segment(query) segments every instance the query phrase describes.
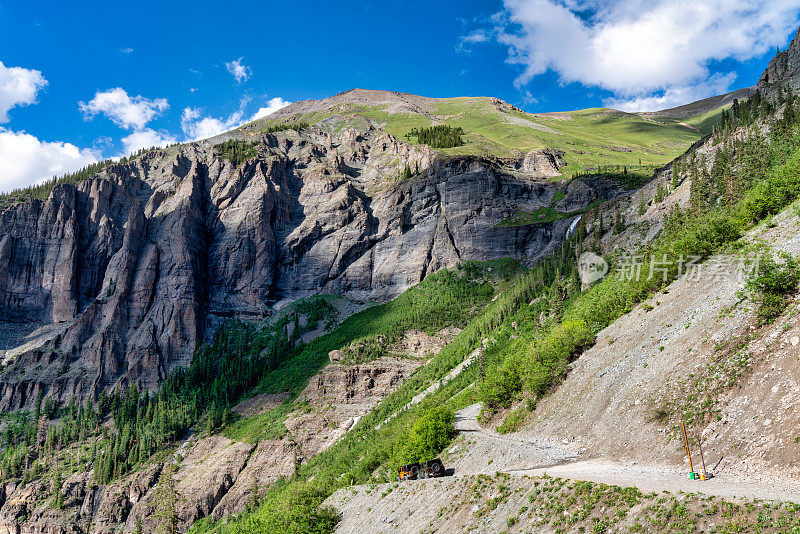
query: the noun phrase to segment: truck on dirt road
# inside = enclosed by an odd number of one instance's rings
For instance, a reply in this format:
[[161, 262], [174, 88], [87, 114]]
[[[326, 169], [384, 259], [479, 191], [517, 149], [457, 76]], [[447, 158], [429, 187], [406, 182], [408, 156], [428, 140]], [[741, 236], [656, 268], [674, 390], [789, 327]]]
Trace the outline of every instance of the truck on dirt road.
[[404, 465], [399, 467], [397, 481], [422, 479], [440, 477], [445, 476], [445, 470], [443, 464], [439, 458], [431, 460]]

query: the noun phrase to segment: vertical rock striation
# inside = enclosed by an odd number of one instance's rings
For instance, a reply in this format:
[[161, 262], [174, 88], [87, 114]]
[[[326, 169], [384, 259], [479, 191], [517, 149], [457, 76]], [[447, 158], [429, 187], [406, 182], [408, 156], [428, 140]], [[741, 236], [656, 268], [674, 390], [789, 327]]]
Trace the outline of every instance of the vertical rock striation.
[[[545, 178], [561, 160], [557, 153], [529, 154], [517, 162], [470, 157], [442, 158], [429, 148], [406, 144], [380, 130], [346, 131], [334, 137], [313, 127], [302, 132], [288, 131], [258, 137], [257, 156], [235, 166], [208, 143], [197, 143], [148, 153], [130, 162], [110, 166], [86, 182], [58, 185], [47, 200], [36, 200], [0, 209], [0, 322], [44, 326], [32, 337], [0, 346], [11, 366], [0, 376], [0, 410], [29, 406], [41, 393], [62, 403], [97, 395], [103, 388], [134, 383], [152, 390], [171, 368], [188, 365], [195, 348], [226, 316], [261, 317], [276, 303], [322, 292], [342, 294], [359, 301], [389, 299], [436, 270], [454, 265], [457, 261], [515, 257], [531, 265], [560, 242], [570, 220], [523, 226], [497, 226], [517, 212], [551, 205], [557, 191], [568, 195], [561, 203], [573, 210], [621, 192], [616, 185], [602, 182], [562, 184]], [[410, 179], [399, 179], [405, 165], [416, 171]]]

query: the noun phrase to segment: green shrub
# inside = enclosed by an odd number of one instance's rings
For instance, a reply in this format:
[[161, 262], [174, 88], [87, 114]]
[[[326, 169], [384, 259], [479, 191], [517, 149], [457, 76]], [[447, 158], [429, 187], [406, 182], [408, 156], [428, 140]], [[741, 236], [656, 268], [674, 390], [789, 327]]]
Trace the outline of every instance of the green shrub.
[[501, 425], [497, 429], [498, 433], [503, 434], [518, 430], [524, 421], [526, 416], [529, 412], [528, 407], [523, 406], [508, 414]]
[[[322, 534], [332, 532], [341, 518], [334, 508], [319, 506], [328, 493], [309, 483], [288, 484], [278, 481], [275, 490], [271, 492], [257, 513], [245, 517], [242, 521], [229, 524], [225, 530], [226, 534], [255, 534], [266, 533], [307, 534]], [[196, 525], [194, 530], [204, 529], [207, 525], [201, 523]]]
[[481, 391], [481, 399], [487, 406], [494, 407], [509, 407], [522, 389], [523, 383], [520, 373], [515, 361], [509, 361], [503, 363], [501, 366], [492, 368], [487, 374], [484, 380]]
[[436, 407], [427, 412], [412, 425], [402, 441], [402, 446], [398, 462], [402, 464], [433, 459], [447, 446], [455, 434], [453, 426], [454, 416], [453, 411], [445, 407]]
[[783, 261], [779, 263], [770, 257], [763, 258], [756, 274], [747, 282], [747, 288], [753, 293], [758, 304], [757, 313], [760, 325], [771, 323], [784, 311], [788, 304], [786, 297], [796, 291], [800, 277], [800, 267], [795, 259], [784, 252], [780, 257]]

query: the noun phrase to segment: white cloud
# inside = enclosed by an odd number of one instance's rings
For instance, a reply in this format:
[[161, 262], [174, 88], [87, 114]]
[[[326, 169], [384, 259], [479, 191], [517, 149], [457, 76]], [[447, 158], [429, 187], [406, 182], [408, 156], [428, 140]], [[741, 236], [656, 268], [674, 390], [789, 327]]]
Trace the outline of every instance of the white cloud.
[[187, 141], [195, 141], [212, 137], [235, 128], [241, 124], [243, 115], [241, 109], [233, 113], [226, 118], [204, 117], [201, 109], [188, 107], [183, 110], [181, 121], [181, 126], [184, 133], [187, 137]]
[[653, 94], [647, 94], [626, 98], [611, 98], [604, 100], [604, 106], [629, 112], [644, 111], [654, 111], [668, 109], [716, 95], [727, 93], [736, 77], [735, 73], [712, 75], [708, 80], [691, 85], [671, 87]]
[[224, 118], [204, 116], [201, 109], [188, 107], [183, 110], [181, 121], [182, 130], [187, 137], [187, 141], [195, 141], [212, 137], [239, 127], [254, 120], [262, 118], [290, 104], [291, 103], [279, 97], [274, 97], [267, 102], [267, 106], [259, 108], [257, 112], [248, 118], [245, 118], [243, 109], [247, 101], [241, 101], [239, 110]]
[[40, 71], [18, 67], [6, 67], [0, 60], [0, 123], [5, 123], [9, 121], [8, 110], [20, 105], [27, 105], [35, 103], [37, 92], [48, 84]]
[[475, 44], [489, 42], [490, 36], [486, 30], [478, 29], [460, 37], [458, 45], [456, 47], [456, 51], [470, 53], [470, 45]]
[[529, 90], [525, 90], [523, 97], [523, 101], [527, 104], [537, 104], [541, 101], [538, 97], [534, 96], [532, 92]]
[[81, 149], [72, 144], [60, 142], [46, 142], [24, 132], [14, 132], [0, 127], [0, 191], [8, 191], [40, 182], [53, 176], [77, 170], [99, 160], [101, 155], [95, 150], [86, 148]]
[[123, 48], [119, 51], [124, 54], [132, 54], [134, 51], [134, 49], [127, 47], [128, 48]]
[[118, 126], [125, 129], [142, 130], [148, 122], [155, 118], [169, 107], [167, 100], [163, 98], [149, 99], [140, 96], [130, 97], [124, 89], [118, 87], [105, 91], [96, 93], [94, 98], [87, 103], [79, 101], [79, 107], [84, 114], [85, 119], [88, 120], [101, 113], [105, 115]]
[[[69, 143], [41, 141], [34, 136], [24, 132], [16, 132], [0, 127], [0, 191], [8, 191], [37, 183], [49, 178], [79, 169], [99, 160], [99, 151], [87, 148], [81, 149]], [[9, 122], [8, 111], [16, 106], [34, 104], [38, 92], [48, 83], [40, 71], [18, 67], [7, 67], [0, 61], [0, 123]]]
[[707, 0], [699, 3], [682, 0], [505, 0], [505, 16], [497, 17], [499, 41], [509, 46], [509, 62], [524, 65], [524, 71], [517, 80], [517, 86], [525, 86], [535, 77], [549, 70], [557, 72], [563, 82], [577, 82], [610, 90], [626, 106], [638, 101], [650, 105], [662, 98], [664, 103], [677, 104], [681, 94], [693, 99], [711, 96], [711, 91], [728, 91], [723, 82], [733, 82], [733, 77], [724, 73], [716, 80], [710, 80], [709, 64], [729, 58], [741, 61], [758, 56], [785, 43], [786, 38], [799, 24], [800, 0]]
[[252, 76], [252, 69], [242, 63], [243, 57], [241, 57], [236, 60], [224, 63], [227, 69], [235, 78], [238, 84], [245, 82]]
[[472, 43], [480, 43], [488, 41], [489, 38], [485, 31], [481, 30], [476, 30], [462, 37], [461, 40], [465, 42]]
[[251, 121], [256, 120], [265, 117], [270, 114], [291, 104], [291, 103], [279, 97], [276, 97], [269, 100], [267, 107], [262, 107], [248, 120]]
[[135, 131], [128, 135], [122, 138], [124, 149], [124, 154], [130, 154], [142, 148], [150, 148], [154, 146], [163, 147], [177, 142], [177, 139], [169, 133], [157, 131], [149, 128], [142, 129], [144, 130]]
[[133, 131], [121, 139], [124, 148], [123, 155], [127, 155], [140, 149], [156, 146], [162, 147], [177, 142], [175, 136], [165, 132], [146, 127], [146, 125], [169, 107], [167, 99], [162, 98], [150, 99], [140, 96], [130, 97], [124, 89], [118, 87], [101, 92], [97, 92], [89, 103], [79, 102], [79, 106], [87, 120], [101, 113], [105, 115], [118, 126]]

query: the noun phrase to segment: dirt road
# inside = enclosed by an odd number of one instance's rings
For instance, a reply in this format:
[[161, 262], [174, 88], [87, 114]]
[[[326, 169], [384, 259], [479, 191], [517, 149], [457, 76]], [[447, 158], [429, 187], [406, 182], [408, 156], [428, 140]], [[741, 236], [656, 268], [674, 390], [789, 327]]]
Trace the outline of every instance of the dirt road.
[[584, 454], [577, 443], [563, 443], [547, 438], [531, 436], [523, 432], [507, 436], [481, 427], [477, 421], [481, 405], [475, 404], [457, 412], [455, 426], [460, 435], [449, 451], [444, 463], [455, 468], [456, 477], [505, 472], [511, 474], [537, 476], [545, 474], [561, 478], [590, 481], [622, 486], [636, 486], [645, 492], [658, 491], [701, 493], [727, 498], [739, 497], [800, 502], [800, 484], [750, 475], [738, 476], [734, 473], [717, 473], [717, 477], [704, 481], [688, 480], [688, 467], [613, 461], [601, 458], [581, 458]]

